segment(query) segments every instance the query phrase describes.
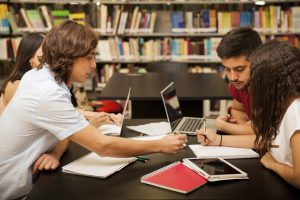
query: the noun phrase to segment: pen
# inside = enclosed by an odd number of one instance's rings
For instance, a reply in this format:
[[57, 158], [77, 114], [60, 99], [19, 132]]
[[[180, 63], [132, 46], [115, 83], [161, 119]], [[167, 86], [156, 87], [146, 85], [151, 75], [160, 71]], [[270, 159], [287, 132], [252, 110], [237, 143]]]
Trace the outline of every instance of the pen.
[[[205, 133], [207, 129], [206, 126], [207, 128], [206, 123], [206, 118], [204, 115], [204, 122], [203, 126]], [[209, 143], [209, 141], [206, 135], [203, 135], [204, 137], [205, 144], [207, 140]]]
[[141, 156], [136, 156], [137, 159], [141, 161], [147, 161], [151, 159]]
[[204, 130], [206, 133], [206, 117], [204, 115]]

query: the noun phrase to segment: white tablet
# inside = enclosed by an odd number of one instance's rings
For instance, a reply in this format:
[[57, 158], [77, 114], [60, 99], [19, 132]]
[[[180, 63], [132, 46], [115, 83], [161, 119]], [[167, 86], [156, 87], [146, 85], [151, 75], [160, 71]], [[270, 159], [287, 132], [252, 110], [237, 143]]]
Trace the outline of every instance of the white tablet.
[[235, 166], [225, 160], [221, 158], [211, 158], [207, 159], [193, 158], [185, 158], [187, 159], [183, 159], [184, 164], [193, 170], [199, 173], [205, 177], [209, 181], [231, 180], [234, 179], [248, 179], [248, 175], [244, 172]]

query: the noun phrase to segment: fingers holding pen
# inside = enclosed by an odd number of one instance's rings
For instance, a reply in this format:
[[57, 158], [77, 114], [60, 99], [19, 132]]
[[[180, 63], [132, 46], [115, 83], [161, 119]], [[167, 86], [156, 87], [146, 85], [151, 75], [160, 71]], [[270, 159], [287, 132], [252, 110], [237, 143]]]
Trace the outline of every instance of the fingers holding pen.
[[215, 130], [211, 130], [207, 129], [208, 130], [202, 129], [200, 129], [196, 131], [197, 137], [198, 142], [203, 145], [218, 146], [219, 144], [220, 138], [219, 140], [220, 135], [217, 134]]
[[210, 139], [209, 141], [207, 134], [207, 130], [203, 129], [198, 130], [196, 131], [197, 137], [198, 142], [203, 145], [208, 145], [210, 143]]

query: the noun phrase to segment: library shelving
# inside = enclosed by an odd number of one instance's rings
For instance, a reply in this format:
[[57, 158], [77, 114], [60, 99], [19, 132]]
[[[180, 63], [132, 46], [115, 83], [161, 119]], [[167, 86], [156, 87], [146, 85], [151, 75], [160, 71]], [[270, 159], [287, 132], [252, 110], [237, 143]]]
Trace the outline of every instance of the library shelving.
[[[219, 0], [197, 0], [183, 1], [179, 0], [167, 1], [152, 0], [136, 1], [123, 0], [105, 1], [94, 0], [94, 10], [97, 14], [96, 18], [95, 29], [99, 34], [100, 40], [98, 47], [99, 54], [97, 58], [98, 65], [103, 66], [98, 68], [100, 77], [109, 77], [114, 71], [126, 67], [130, 63], [130, 71], [135, 66], [144, 66], [147, 68], [147, 63], [158, 62], [163, 62], [188, 63], [190, 71], [203, 72], [220, 70], [220, 61], [216, 54], [215, 50], [224, 34], [233, 28], [243, 26], [247, 26], [252, 27], [258, 31], [264, 41], [274, 38], [286, 40], [299, 47], [300, 23], [300, 2], [295, 0], [287, 1], [273, 0], [265, 1], [265, 5], [256, 5], [255, 1]], [[105, 82], [107, 78], [102, 78]]]
[[[13, 60], [16, 50], [9, 50], [10, 46], [17, 46], [21, 36], [25, 32], [35, 31], [40, 32], [46, 32], [54, 25], [66, 19], [72, 19], [84, 24], [91, 25], [99, 35], [96, 81], [103, 85], [115, 71], [127, 72], [136, 71], [139, 67], [147, 69], [147, 65], [156, 62], [168, 62], [188, 64], [190, 71], [198, 72], [205, 71], [219, 71], [221, 63], [215, 51], [223, 35], [232, 28], [243, 26], [249, 26], [257, 30], [265, 41], [274, 38], [286, 40], [299, 47], [300, 25], [300, 2], [296, 0], [266, 0], [264, 5], [257, 5], [256, 1], [242, 0], [123, 0], [75, 0], [71, 1], [59, 0], [12, 0], [8, 1], [0, 1], [0, 17], [1, 21], [0, 32], [0, 42], [1, 48], [0, 57], [0, 62]], [[17, 43], [12, 45], [8, 43]]]
[[0, 74], [0, 80], [7, 76], [10, 70], [17, 52], [17, 48], [23, 34], [27, 32], [42, 32], [47, 33], [53, 25], [55, 25], [67, 19], [72, 19], [84, 24], [90, 20], [89, 7], [91, 5], [89, 0], [75, 0], [71, 1], [61, 0], [21, 0], [11, 0], [7, 1], [0, 1], [0, 63], [1, 67]]

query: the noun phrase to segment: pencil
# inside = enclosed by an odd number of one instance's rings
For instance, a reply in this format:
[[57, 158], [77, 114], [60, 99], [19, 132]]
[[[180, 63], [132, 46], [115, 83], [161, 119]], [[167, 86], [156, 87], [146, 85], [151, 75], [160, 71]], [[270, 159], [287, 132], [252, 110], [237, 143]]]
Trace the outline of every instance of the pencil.
[[[206, 118], [204, 115], [204, 124], [203, 125], [205, 133], [207, 129], [206, 122]], [[209, 141], [206, 135], [202, 135], [204, 136], [204, 140], [206, 143], [207, 139], [209, 143]]]
[[206, 117], [204, 115], [204, 131], [206, 131]]

